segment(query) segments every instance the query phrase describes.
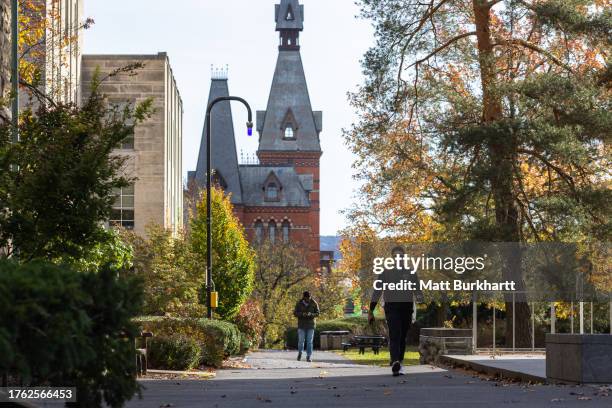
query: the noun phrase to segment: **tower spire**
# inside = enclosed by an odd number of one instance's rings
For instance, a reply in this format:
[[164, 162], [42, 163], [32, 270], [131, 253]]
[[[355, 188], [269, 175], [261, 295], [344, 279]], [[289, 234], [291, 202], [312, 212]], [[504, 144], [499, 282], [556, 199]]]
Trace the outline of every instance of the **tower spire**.
[[304, 6], [299, 4], [299, 0], [281, 0], [281, 3], [276, 5], [275, 10], [276, 29], [280, 34], [280, 41], [279, 50], [299, 50], [299, 33], [303, 31], [304, 13]]

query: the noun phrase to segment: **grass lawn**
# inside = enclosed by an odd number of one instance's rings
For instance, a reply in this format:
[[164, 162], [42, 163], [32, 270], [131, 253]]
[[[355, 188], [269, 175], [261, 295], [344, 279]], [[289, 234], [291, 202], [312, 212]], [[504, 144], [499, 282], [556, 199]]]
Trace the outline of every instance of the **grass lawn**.
[[[366, 349], [365, 354], [361, 355], [358, 349], [353, 348], [348, 351], [336, 351], [336, 353], [358, 364], [381, 366], [389, 366], [389, 354], [388, 349], [385, 348], [381, 349], [379, 354], [375, 355], [371, 349]], [[419, 365], [419, 354], [416, 347], [407, 347], [405, 356], [404, 365]]]

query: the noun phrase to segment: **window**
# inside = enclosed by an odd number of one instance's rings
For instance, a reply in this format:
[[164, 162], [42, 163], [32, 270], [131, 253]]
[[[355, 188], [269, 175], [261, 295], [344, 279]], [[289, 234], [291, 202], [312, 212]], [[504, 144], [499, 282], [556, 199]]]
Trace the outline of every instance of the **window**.
[[255, 224], [255, 238], [257, 243], [261, 243], [263, 236], [263, 224], [261, 221], [257, 221]]
[[289, 242], [290, 224], [288, 221], [284, 221], [282, 225], [283, 241], [284, 243], [288, 243]]
[[285, 130], [285, 134], [284, 135], [285, 139], [294, 139], [294, 131], [292, 127], [291, 126], [287, 126]]
[[[109, 119], [113, 120], [117, 120], [123, 117], [124, 113], [129, 109], [133, 108], [133, 104], [129, 102], [125, 101], [119, 101], [109, 100], [112, 109], [109, 113]], [[135, 148], [135, 143], [134, 132], [132, 131], [118, 144], [117, 148], [125, 150], [131, 150]], [[129, 118], [129, 119], [125, 121], [126, 126], [132, 126], [135, 124], [133, 118]]]
[[276, 225], [274, 221], [271, 221], [269, 224], [269, 240], [271, 244], [275, 244], [276, 234]]
[[115, 190], [114, 193], [115, 201], [112, 209], [111, 216], [109, 221], [112, 226], [119, 226], [128, 229], [134, 229], [135, 224], [134, 203], [135, 191], [133, 183], [130, 186]]
[[121, 149], [127, 150], [130, 149], [134, 149], [134, 138], [133, 134], [131, 135], [126, 137], [121, 143]]
[[295, 140], [297, 133], [298, 129], [298, 125], [295, 117], [292, 111], [292, 109], [288, 109], [286, 114], [281, 123], [280, 131], [282, 132], [281, 137], [288, 140]]
[[287, 21], [291, 21], [294, 20], [294, 14], [291, 5], [289, 5], [287, 13], [286, 18]]
[[270, 201], [276, 201], [279, 199], [278, 188], [276, 184], [274, 183], [269, 183], [266, 189], [266, 199]]

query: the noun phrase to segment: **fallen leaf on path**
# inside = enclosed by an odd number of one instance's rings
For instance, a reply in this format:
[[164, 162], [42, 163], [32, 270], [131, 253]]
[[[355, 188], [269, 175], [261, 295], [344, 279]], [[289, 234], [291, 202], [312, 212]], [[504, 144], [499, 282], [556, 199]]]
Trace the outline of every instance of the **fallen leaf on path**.
[[271, 403], [272, 401], [272, 400], [266, 397], [261, 396], [257, 396], [256, 399], [262, 402], [267, 403]]

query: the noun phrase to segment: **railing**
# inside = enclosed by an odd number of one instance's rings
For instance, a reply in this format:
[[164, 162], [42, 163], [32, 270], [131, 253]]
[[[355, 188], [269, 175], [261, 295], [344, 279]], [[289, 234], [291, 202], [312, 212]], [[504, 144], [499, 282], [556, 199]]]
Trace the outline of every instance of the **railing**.
[[[512, 347], [500, 347], [497, 345], [496, 328], [497, 320], [495, 303], [493, 307], [491, 320], [492, 322], [492, 343], [491, 347], [478, 347], [478, 320], [477, 312], [478, 298], [475, 292], [472, 302], [472, 342], [475, 351], [500, 352], [532, 352], [545, 351], [540, 347], [536, 347], [536, 334], [535, 330], [536, 324], [535, 319], [536, 313], [534, 313], [538, 304], [543, 305], [548, 308], [550, 315], [548, 319], [549, 333], [557, 333], [557, 314], [555, 302], [536, 302], [532, 301], [528, 302], [530, 311], [531, 319], [530, 325], [531, 333], [531, 347], [516, 347], [516, 302], [517, 295], [525, 295], [523, 294], [511, 293], [512, 313]], [[587, 312], [585, 306], [588, 305], [589, 333], [594, 335], [594, 302], [575, 301], [577, 302], [569, 302], [571, 311], [570, 316], [570, 333], [585, 334], [585, 316]], [[610, 333], [612, 336], [612, 295], [609, 302], [609, 313]], [[577, 314], [579, 323], [576, 329], [575, 316]], [[576, 314], [576, 307], [579, 309]]]

